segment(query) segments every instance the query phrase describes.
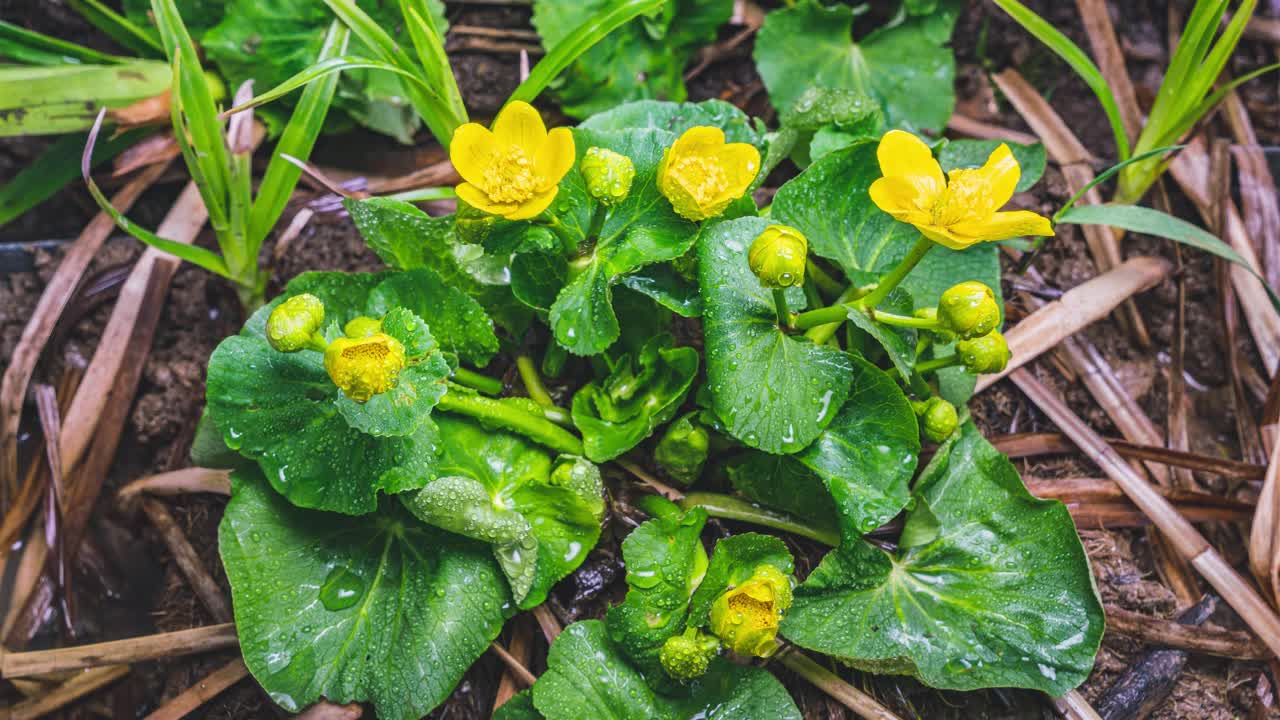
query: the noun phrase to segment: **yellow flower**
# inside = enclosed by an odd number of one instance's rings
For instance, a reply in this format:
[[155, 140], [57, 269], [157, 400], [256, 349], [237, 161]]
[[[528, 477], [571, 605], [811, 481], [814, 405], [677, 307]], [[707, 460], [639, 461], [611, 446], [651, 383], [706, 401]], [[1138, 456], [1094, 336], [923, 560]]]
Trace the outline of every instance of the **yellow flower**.
[[782, 615], [791, 606], [792, 594], [789, 578], [773, 565], [760, 565], [748, 580], [728, 590], [715, 600], [710, 611], [710, 624], [712, 631], [731, 649], [740, 655], [768, 657], [777, 650], [776, 636]]
[[450, 160], [466, 182], [455, 187], [459, 198], [475, 208], [513, 220], [532, 219], [548, 207], [557, 194], [559, 182], [574, 164], [576, 155], [573, 137], [568, 128], [557, 128], [548, 132], [538, 112], [529, 104], [516, 100], [507, 105], [498, 115], [491, 130], [476, 123], [465, 123], [455, 131], [450, 148]]
[[760, 154], [754, 146], [744, 143], [725, 143], [725, 135], [719, 128], [700, 126], [686, 130], [665, 153], [657, 171], [657, 184], [660, 191], [672, 204], [677, 213], [688, 220], [697, 222], [719, 215], [735, 200], [742, 196], [755, 178], [760, 168]]
[[884, 135], [879, 144], [877, 154], [883, 176], [870, 186], [870, 196], [877, 206], [898, 220], [913, 225], [930, 240], [954, 250], [962, 250], [979, 242], [1000, 240], [1029, 235], [1053, 236], [1054, 232], [1048, 219], [1030, 211], [997, 212], [1011, 199], [1020, 176], [1020, 167], [1006, 144], [1002, 144], [993, 151], [982, 168], [952, 170], [946, 177], [926, 144], [910, 133], [894, 130]]
[[360, 338], [338, 338], [329, 344], [325, 353], [325, 368], [333, 382], [351, 399], [357, 402], [365, 402], [375, 395], [387, 392], [395, 386], [398, 375], [406, 365], [405, 348], [400, 341], [384, 333], [379, 332]]

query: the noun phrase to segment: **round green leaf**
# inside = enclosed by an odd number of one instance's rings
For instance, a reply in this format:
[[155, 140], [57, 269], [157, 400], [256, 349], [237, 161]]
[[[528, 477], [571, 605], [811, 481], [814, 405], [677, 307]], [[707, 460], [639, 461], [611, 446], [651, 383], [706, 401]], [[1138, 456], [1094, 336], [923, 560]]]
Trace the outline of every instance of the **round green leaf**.
[[801, 336], [788, 335], [778, 328], [771, 292], [762, 287], [747, 265], [746, 250], [771, 221], [749, 217], [718, 223], [705, 229], [699, 241], [699, 279], [705, 303], [704, 330], [708, 381], [714, 410], [732, 435], [747, 444], [770, 453], [793, 453], [809, 445], [833, 418], [848, 396], [852, 364], [849, 356], [837, 349], [816, 345]]
[[446, 699], [469, 666], [485, 651], [513, 610], [501, 574], [485, 547], [419, 523], [393, 503], [387, 503], [375, 514], [353, 518], [297, 508], [272, 491], [256, 473], [233, 475], [233, 495], [219, 529], [220, 550], [232, 591], [241, 652], [253, 676], [280, 706], [294, 712], [323, 698], [339, 703], [372, 701], [379, 717], [400, 720], [418, 719]]
[[446, 284], [439, 274], [427, 267], [391, 274], [371, 291], [367, 305], [368, 315], [379, 318], [394, 307], [403, 307], [428, 320], [431, 333], [445, 351], [454, 353], [461, 359], [479, 367], [485, 366], [500, 347], [492, 321], [479, 303], [461, 290]]

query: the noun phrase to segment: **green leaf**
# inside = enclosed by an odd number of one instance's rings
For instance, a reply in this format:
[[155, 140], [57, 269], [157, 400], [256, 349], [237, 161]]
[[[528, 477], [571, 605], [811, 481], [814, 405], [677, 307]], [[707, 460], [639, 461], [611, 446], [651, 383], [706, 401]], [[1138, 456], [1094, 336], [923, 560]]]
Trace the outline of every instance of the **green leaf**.
[[[899, 263], [920, 236], [911, 225], [898, 222], [875, 206], [868, 193], [869, 186], [881, 176], [873, 142], [861, 142], [823, 157], [779, 189], [771, 211], [776, 221], [796, 227], [807, 236], [812, 253], [836, 262], [849, 278], [860, 278], [862, 273], [883, 274]], [[899, 286], [908, 292], [918, 308], [935, 306], [943, 292], [956, 283], [972, 280], [991, 286], [1001, 304], [999, 252], [994, 243], [980, 243], [961, 252], [935, 246]], [[938, 372], [943, 397], [954, 403], [963, 404], [972, 393], [975, 379], [961, 368], [948, 368]], [[934, 358], [950, 354], [951, 345], [934, 346]]]
[[623, 277], [620, 282], [626, 287], [649, 297], [664, 307], [685, 318], [700, 317], [703, 311], [703, 301], [696, 284], [682, 276], [668, 262], [645, 267], [634, 273]]
[[365, 200], [346, 199], [344, 204], [365, 241], [388, 265], [405, 270], [428, 268], [435, 271], [446, 284], [475, 298], [497, 323], [514, 332], [522, 332], [528, 323], [529, 312], [513, 297], [505, 259], [486, 256], [481, 246], [462, 244], [453, 233], [453, 217], [433, 218], [409, 203], [387, 198], [372, 198]]
[[669, 698], [675, 716], [684, 720], [724, 719], [763, 720], [802, 720], [802, 715], [785, 687], [769, 672], [757, 667], [736, 665], [722, 658], [714, 659], [707, 674], [691, 682], [687, 695]]
[[[37, 206], [80, 177], [80, 161], [87, 139], [82, 133], [60, 138], [46, 149], [33, 161], [0, 187], [0, 227], [19, 217], [29, 210]], [[144, 128], [115, 134], [95, 144], [90, 167], [96, 167], [111, 159], [147, 136], [150, 132]]]
[[136, 23], [130, 19], [122, 16], [111, 8], [98, 0], [69, 0], [68, 4], [91, 24], [122, 46], [131, 50], [142, 57], [163, 57], [164, 50], [144, 11], [142, 20]]
[[[873, 339], [887, 354], [894, 366], [903, 377], [909, 377], [915, 365], [917, 335], [916, 330], [889, 325], [874, 320], [862, 309], [850, 305], [848, 313], [849, 320]], [[880, 310], [910, 317], [914, 309], [914, 303], [908, 292], [901, 285], [894, 289], [878, 307]], [[855, 273], [850, 276], [850, 280], [857, 284], [873, 282], [877, 279], [874, 273]]]
[[793, 457], [823, 479], [834, 501], [844, 543], [857, 543], [861, 536], [890, 520], [907, 504], [909, 483], [915, 471], [921, 447], [917, 422], [909, 402], [895, 381], [884, 372], [862, 358], [854, 357], [852, 385], [848, 398], [830, 424], [813, 443]]
[[494, 712], [492, 720], [543, 720], [543, 716], [534, 708], [532, 690], [526, 690], [518, 693]]
[[[748, 445], [773, 453], [792, 453], [810, 444], [833, 418], [848, 396], [852, 360], [844, 352], [784, 333], [778, 326], [771, 292], [762, 287], [747, 265], [746, 250], [771, 221], [760, 218], [742, 218], [712, 225], [704, 230], [698, 244], [700, 284], [706, 305], [703, 319], [708, 381], [714, 410], [731, 434]], [[796, 292], [791, 307], [803, 307], [803, 301]]]
[[92, 126], [100, 108], [119, 109], [138, 101], [156, 96], [168, 89], [172, 79], [172, 71], [166, 63], [147, 60], [132, 60], [126, 63], [105, 65], [0, 66], [0, 137], [61, 134], [87, 130]]
[[[325, 304], [327, 325], [338, 326], [363, 313], [367, 296], [382, 276], [369, 274], [307, 273], [293, 280], [280, 298], [256, 312], [238, 335], [225, 339], [210, 357], [207, 390], [209, 412], [228, 446], [258, 463], [274, 488], [297, 506], [359, 515], [376, 509], [378, 491], [392, 494], [424, 486], [431, 477], [439, 443], [436, 426], [425, 414], [437, 400], [447, 368], [437, 349], [418, 365], [403, 370], [399, 381], [422, 389], [411, 413], [390, 405], [390, 392], [385, 402], [363, 411], [347, 406], [354, 405], [330, 379], [324, 367], [323, 354], [312, 349], [286, 354], [272, 349], [265, 339], [265, 322], [272, 309], [287, 297], [306, 292], [318, 296]], [[354, 425], [381, 432], [396, 431], [402, 435], [380, 437], [361, 430]]]
[[1067, 509], [1060, 502], [1037, 499], [1026, 490], [1011, 462], [989, 444], [970, 422], [940, 450], [917, 484], [917, 502], [928, 507], [939, 526], [934, 540], [890, 554], [859, 541], [847, 542], [827, 556], [798, 589], [793, 606], [782, 622], [782, 634], [796, 644], [876, 672], [910, 673], [934, 687], [962, 690], [992, 687], [1030, 687], [1058, 697], [1083, 681], [1090, 672], [1103, 630], [1103, 616], [1086, 556]]
[[[533, 22], [545, 47], [551, 49], [548, 58], [558, 61], [548, 70], [563, 67], [560, 55], [562, 45], [581, 55], [560, 75], [560, 80], [554, 87], [554, 96], [566, 114], [581, 118], [612, 108], [629, 101], [651, 98], [681, 102], [687, 96], [682, 74], [695, 49], [715, 40], [717, 28], [729, 20], [733, 4], [731, 0], [675, 0], [665, 3], [658, 16], [633, 21], [618, 28], [583, 52], [579, 48], [597, 39], [583, 31], [582, 18], [621, 13], [625, 9], [653, 4], [632, 0], [620, 3], [616, 0], [535, 0]], [[540, 76], [539, 82], [517, 91], [516, 99], [532, 100], [532, 90], [547, 83]]]
[[[602, 147], [628, 156], [634, 162], [635, 174], [631, 194], [609, 212], [597, 241], [589, 254], [577, 260], [577, 273], [558, 295], [549, 312], [549, 321], [558, 342], [566, 349], [578, 355], [594, 355], [606, 349], [619, 337], [619, 326], [612, 307], [612, 286], [621, 276], [644, 266], [680, 257], [692, 246], [697, 226], [679, 217], [657, 188], [655, 178], [663, 154], [675, 138], [671, 133], [654, 129], [602, 132], [574, 129], [575, 143], [579, 158], [592, 146]], [[580, 246], [586, 242], [594, 203], [587, 194], [585, 184], [576, 166], [561, 183], [553, 209], [567, 239]]]
[[489, 648], [513, 610], [500, 572], [483, 546], [420, 524], [394, 503], [387, 503], [375, 514], [355, 518], [296, 508], [272, 491], [256, 473], [233, 475], [233, 495], [219, 529], [220, 550], [234, 600], [236, 627], [244, 659], [258, 683], [284, 708], [293, 713], [323, 698], [337, 703], [372, 702], [380, 718], [410, 720], [422, 717], [447, 698], [470, 665]]
[[575, 393], [572, 403], [573, 424], [582, 432], [587, 457], [597, 462], [606, 462], [626, 452], [651, 435], [658, 426], [670, 420], [687, 395], [698, 370], [699, 354], [693, 347], [673, 347], [675, 341], [668, 335], [660, 335], [651, 339], [640, 353], [624, 355], [614, 366], [609, 376], [602, 381], [589, 383]]
[[643, 100], [627, 103], [593, 115], [582, 122], [578, 127], [585, 130], [608, 131], [651, 128], [667, 131], [677, 136], [696, 126], [708, 126], [720, 128], [725, 134], [727, 143], [750, 143], [764, 154], [769, 149], [765, 136], [754, 120], [735, 105], [721, 100], [712, 99], [696, 103]]
[[446, 414], [438, 417], [443, 449], [436, 466], [436, 479], [419, 492], [401, 497], [418, 518], [461, 534], [495, 544], [494, 551], [507, 574], [520, 607], [527, 608], [543, 603], [551, 586], [577, 568], [599, 539], [604, 512], [602, 477], [594, 465], [580, 458], [565, 456], [554, 462], [547, 452], [520, 436], [486, 427], [472, 420]]
[[4, 21], [0, 19], [0, 57], [4, 57], [26, 65], [56, 65], [84, 63], [106, 65], [130, 61], [130, 58], [103, 53], [81, 45], [50, 36]]
[[499, 349], [499, 342], [494, 332], [492, 320], [476, 300], [462, 291], [445, 283], [439, 274], [429, 268], [424, 267], [392, 274], [370, 293], [367, 307], [369, 316], [378, 317], [395, 307], [404, 307], [425, 318], [431, 318], [429, 324], [433, 335], [440, 343], [443, 350], [457, 354], [462, 360], [483, 368]]
[[792, 556], [785, 543], [777, 537], [755, 533], [743, 533], [718, 540], [705, 576], [690, 600], [688, 622], [690, 626], [704, 627], [708, 625], [711, 606], [725, 591], [750, 579], [757, 568], [763, 565], [772, 565], [786, 575], [790, 575], [794, 569]]
[[735, 458], [725, 468], [731, 485], [751, 502], [786, 512], [817, 527], [826, 528], [837, 528], [837, 512], [832, 498], [821, 479], [793, 456], [785, 455], [773, 455], [753, 450], [749, 450]]
[[855, 10], [845, 5], [826, 7], [815, 0], [803, 0], [790, 7], [769, 12], [755, 42], [754, 58], [773, 105], [786, 111], [793, 107], [807, 88], [819, 87], [859, 92], [876, 98], [883, 107], [888, 126], [908, 129], [942, 131], [954, 107], [955, 60], [947, 45], [958, 14], [959, 2], [945, 0], [934, 14], [906, 18], [900, 22], [873, 31], [856, 43], [851, 40]]
[[646, 521], [629, 534], [621, 544], [629, 589], [624, 602], [609, 609], [606, 618], [610, 638], [622, 648], [633, 663], [651, 678], [665, 678], [658, 656], [663, 643], [669, 638], [684, 631], [689, 601], [706, 572], [708, 560], [699, 537], [707, 518], [706, 512], [699, 507], [682, 513], [677, 511]]
[[946, 143], [938, 153], [938, 161], [944, 171], [949, 172], [954, 169], [983, 167], [990, 154], [1001, 145], [1007, 145], [1018, 163], [1021, 173], [1014, 192], [1024, 192], [1031, 189], [1041, 178], [1046, 166], [1046, 150], [1040, 142], [1030, 145], [997, 140], [953, 140]]

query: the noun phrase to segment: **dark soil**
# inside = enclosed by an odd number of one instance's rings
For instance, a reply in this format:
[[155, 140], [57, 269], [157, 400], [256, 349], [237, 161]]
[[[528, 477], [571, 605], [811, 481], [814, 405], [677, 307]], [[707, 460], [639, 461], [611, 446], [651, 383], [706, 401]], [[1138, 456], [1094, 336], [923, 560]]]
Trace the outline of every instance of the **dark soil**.
[[[114, 489], [141, 475], [185, 466], [195, 421], [203, 403], [205, 362], [212, 348], [241, 323], [230, 288], [187, 265], [176, 275], [123, 440], [93, 519], [90, 537], [106, 562], [80, 569], [76, 642], [91, 642], [214, 623], [192, 593], [145, 514], [115, 502]], [[1047, 97], [1088, 147], [1103, 159], [1115, 156], [1109, 128], [1086, 85], [993, 5], [972, 0], [956, 31], [959, 111], [994, 125], [1029, 130], [988, 81], [985, 73], [1014, 65]], [[1184, 252], [1187, 301], [1186, 366], [1194, 451], [1239, 458], [1226, 369], [1227, 353], [1240, 352], [1260, 369], [1247, 332], [1240, 332], [1239, 348], [1225, 348], [1213, 261], [1202, 253]], [[1171, 279], [1137, 301], [1153, 335], [1154, 348], [1142, 349], [1110, 319], [1085, 332], [1159, 427], [1165, 427], [1176, 287]], [[1193, 656], [1156, 718], [1280, 717], [1271, 701], [1272, 687], [1264, 665]], [[1151, 615], [1170, 617], [1178, 611], [1175, 597], [1157, 576], [1144, 531], [1081, 531], [1104, 602]], [[908, 679], [843, 672], [851, 682], [872, 692], [904, 718], [1039, 718], [1053, 715], [1041, 697], [1024, 691], [938, 692]], [[618, 543], [637, 522], [627, 479], [610, 476], [615, 508], [601, 543], [581, 569], [557, 588], [550, 604], [563, 623], [599, 614], [623, 592]], [[123, 682], [95, 697], [112, 717], [139, 717], [234, 657], [223, 653], [138, 666]], [[273, 289], [301, 271], [319, 269], [366, 270], [381, 266], [344, 217], [320, 215], [274, 266]], [[1163, 68], [1167, 9], [1164, 2], [1114, 2], [1112, 10], [1142, 102], [1147, 103]], [[367, 173], [396, 175], [441, 157], [438, 147], [405, 148], [383, 138], [353, 134], [324, 140], [316, 152], [318, 161]], [[492, 115], [518, 82], [519, 57], [516, 53], [457, 48], [451, 39], [451, 54], [462, 90], [475, 116]], [[765, 117], [772, 111], [750, 60], [749, 41], [689, 82], [690, 99], [723, 98]], [[0, 276], [0, 358], [8, 358], [61, 252], [38, 252], [35, 272]], [[0, 233], [0, 242], [73, 238], [91, 216], [93, 204], [78, 184]], [[66, 366], [82, 366], [90, 357], [111, 305], [78, 302], [71, 314], [79, 316], [47, 351], [36, 380], [54, 383]], [[1054, 430], [1052, 424], [1009, 383], [1000, 383], [973, 400], [972, 412], [987, 435]], [[0, 18], [110, 50], [110, 42], [93, 34], [60, 0], [0, 0]], [[224, 586], [215, 533], [225, 501], [207, 496], [188, 496], [165, 501], [208, 568]], [[1067, 290], [1096, 274], [1081, 235], [1066, 226], [1034, 262], [1050, 289]], [[502, 667], [486, 653], [433, 718], [487, 718]], [[243, 681], [205, 705], [192, 718], [272, 718], [280, 714], [253, 681]], [[1145, 651], [1144, 645], [1109, 633], [1083, 695], [1094, 700]], [[1119, 434], [1083, 386], [1066, 381], [1051, 362], [1043, 358], [1031, 366], [1038, 377], [1065, 394], [1073, 408], [1104, 434]], [[1280, 94], [1274, 81], [1249, 84], [1244, 94], [1263, 144], [1280, 144]], [[450, 6], [453, 24], [528, 29], [527, 7]], [[1099, 470], [1077, 454], [1018, 461], [1023, 474], [1039, 477], [1099, 476]], [[852, 717], [842, 706], [777, 667], [808, 719]], [[1061, 175], [1052, 165], [1037, 188], [1014, 199], [1021, 206], [1050, 214], [1069, 195]], [[1084, 47], [1088, 47], [1074, 4], [1043, 0], [1027, 3]], [[0, 178], [8, 178], [44, 148], [44, 140], [0, 140]], [[89, 274], [97, 277], [136, 258], [140, 248], [132, 239], [114, 238], [104, 245]], [[176, 184], [150, 191], [130, 216], [153, 228], [173, 201]], [[1275, 61], [1273, 46], [1245, 40], [1229, 69], [1233, 75]], [[1205, 528], [1216, 545], [1238, 564], [1244, 560], [1242, 527]], [[1168, 242], [1130, 236], [1125, 253], [1173, 256]], [[821, 547], [791, 539], [803, 575], [821, 557]], [[1170, 185], [1173, 206], [1184, 218], [1196, 215]], [[1236, 629], [1241, 625], [1230, 611], [1220, 609], [1213, 622]], [[537, 640], [531, 670], [541, 672], [546, 645]], [[51, 644], [61, 623], [50, 622], [38, 643]], [[1201, 477], [1205, 490], [1227, 492], [1219, 478]], [[1012, 265], [1006, 268], [1006, 297], [1014, 297]], [[1261, 399], [1251, 394], [1249, 412], [1258, 414]], [[13, 698], [1, 689], [0, 705]]]

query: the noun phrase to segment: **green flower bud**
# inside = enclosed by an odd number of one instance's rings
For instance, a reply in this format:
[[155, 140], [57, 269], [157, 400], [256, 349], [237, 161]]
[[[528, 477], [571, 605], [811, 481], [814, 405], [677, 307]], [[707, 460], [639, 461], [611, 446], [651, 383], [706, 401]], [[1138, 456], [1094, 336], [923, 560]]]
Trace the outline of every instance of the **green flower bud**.
[[1011, 357], [1011, 353], [1002, 334], [996, 330], [977, 338], [957, 341], [956, 351], [966, 369], [972, 374], [989, 374], [1001, 372], [1007, 365]]
[[682, 635], [673, 636], [667, 639], [661, 648], [659, 658], [662, 666], [669, 676], [677, 680], [685, 681], [694, 679], [705, 674], [712, 659], [719, 653], [720, 643], [718, 639], [700, 632], [698, 628], [688, 627]]
[[277, 351], [289, 353], [299, 351], [313, 344], [313, 338], [319, 330], [325, 314], [325, 309], [321, 300], [312, 294], [300, 294], [287, 299], [275, 308], [268, 317], [266, 331], [268, 342]]
[[457, 238], [462, 244], [481, 245], [488, 238], [497, 220], [496, 216], [477, 209], [463, 201], [459, 199], [454, 219], [454, 227]]
[[748, 261], [751, 270], [766, 288], [777, 289], [803, 285], [807, 253], [807, 240], [803, 234], [791, 227], [780, 225], [773, 225], [767, 227], [753, 242], [748, 254]]
[[937, 316], [941, 323], [964, 339], [971, 339], [985, 335], [996, 329], [1000, 321], [1000, 309], [992, 289], [983, 283], [972, 281], [966, 281], [953, 286], [943, 293], [939, 302]]
[[634, 179], [635, 171], [633, 162], [629, 157], [607, 149], [598, 147], [590, 147], [580, 162], [580, 171], [585, 181], [588, 193], [593, 198], [608, 206], [616, 205], [628, 196]]
[[748, 580], [726, 591], [713, 603], [710, 613], [710, 625], [712, 630], [733, 652], [746, 656], [770, 657], [778, 648], [776, 636], [783, 613], [791, 606], [792, 594], [790, 579], [773, 565], [760, 565]]
[[360, 338], [339, 338], [330, 343], [325, 352], [325, 367], [332, 381], [351, 399], [357, 402], [366, 402], [375, 395], [384, 393], [394, 388], [399, 374], [406, 366], [405, 348], [399, 340], [382, 333]]
[[955, 406], [941, 397], [934, 396], [925, 401], [917, 401], [912, 403], [914, 411], [920, 420], [921, 428], [926, 438], [936, 443], [941, 443], [954, 432], [958, 424], [958, 416]]
[[356, 339], [366, 337], [382, 331], [382, 320], [372, 318], [365, 316], [360, 316], [351, 320], [344, 326], [343, 330], [345, 337]]
[[692, 422], [692, 414], [683, 417], [671, 424], [655, 448], [655, 458], [658, 464], [675, 480], [687, 485], [697, 480], [701, 473], [708, 456], [709, 446], [709, 434], [705, 428]]

